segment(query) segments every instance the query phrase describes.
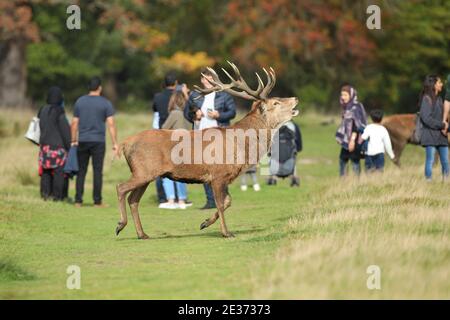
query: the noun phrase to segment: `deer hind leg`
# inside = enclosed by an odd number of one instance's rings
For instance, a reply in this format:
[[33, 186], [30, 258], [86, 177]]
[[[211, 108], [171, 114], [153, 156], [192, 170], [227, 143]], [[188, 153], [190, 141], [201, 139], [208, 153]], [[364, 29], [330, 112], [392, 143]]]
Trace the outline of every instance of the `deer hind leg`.
[[143, 230], [140, 218], [138, 209], [140, 200], [145, 191], [148, 186], [149, 183], [147, 183], [137, 188], [132, 191], [128, 198], [128, 201], [133, 219], [135, 224], [135, 226], [138, 236], [139, 239], [149, 239], [149, 237]]
[[[211, 217], [207, 219], [201, 224], [200, 229], [201, 230], [208, 227], [216, 222], [219, 217], [219, 211], [216, 211]], [[229, 207], [231, 206], [231, 197], [227, 191], [225, 194], [224, 201], [223, 199], [224, 207], [224, 211]]]
[[116, 188], [118, 200], [119, 210], [121, 217], [115, 232], [117, 236], [124, 228], [127, 224], [126, 198], [126, 195], [131, 191], [147, 183], [148, 184], [150, 180], [138, 179], [133, 177], [128, 181], [117, 185]]
[[[228, 208], [231, 203], [231, 197], [229, 197], [227, 190], [227, 185], [222, 183], [216, 183], [212, 185], [217, 208], [217, 210], [220, 220], [220, 226], [222, 235], [227, 238], [231, 237], [235, 237], [234, 236], [231, 232], [230, 233], [226, 225], [224, 214], [225, 208], [226, 210], [225, 203], [226, 201], [228, 205]], [[228, 199], [228, 201], [225, 200]]]

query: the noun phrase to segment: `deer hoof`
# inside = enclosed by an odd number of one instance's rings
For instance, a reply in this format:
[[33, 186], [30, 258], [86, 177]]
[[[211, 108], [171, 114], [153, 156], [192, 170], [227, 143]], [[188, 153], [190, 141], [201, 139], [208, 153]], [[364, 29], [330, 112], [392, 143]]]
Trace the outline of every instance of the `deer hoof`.
[[233, 233], [229, 232], [226, 233], [222, 235], [224, 236], [222, 237], [227, 238], [234, 238], [235, 237]]
[[201, 230], [208, 227], [209, 225], [209, 220], [205, 220], [200, 226], [200, 230]]
[[127, 224], [124, 224], [120, 222], [119, 222], [117, 227], [116, 228], [115, 233], [117, 237], [122, 230], [123, 230], [126, 225]]
[[143, 235], [138, 236], [138, 239], [143, 240], [151, 239], [150, 238], [150, 237], [144, 233]]

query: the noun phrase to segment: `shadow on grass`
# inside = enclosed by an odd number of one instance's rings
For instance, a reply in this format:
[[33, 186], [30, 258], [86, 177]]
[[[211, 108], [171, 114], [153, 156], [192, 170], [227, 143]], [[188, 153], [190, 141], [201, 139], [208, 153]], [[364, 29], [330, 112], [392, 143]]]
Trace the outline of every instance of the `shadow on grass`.
[[[200, 231], [197, 233], [182, 234], [178, 235], [166, 234], [155, 236], [149, 235], [150, 239], [148, 240], [178, 239], [187, 238], [214, 238], [219, 239], [223, 238], [221, 233], [218, 231], [212, 231], [208, 232]], [[267, 230], [264, 228], [255, 228], [251, 229], [231, 231], [236, 237], [240, 235], [250, 234], [260, 232]], [[126, 238], [117, 238], [116, 241], [131, 241], [140, 240], [135, 237], [132, 238], [128, 237]]]

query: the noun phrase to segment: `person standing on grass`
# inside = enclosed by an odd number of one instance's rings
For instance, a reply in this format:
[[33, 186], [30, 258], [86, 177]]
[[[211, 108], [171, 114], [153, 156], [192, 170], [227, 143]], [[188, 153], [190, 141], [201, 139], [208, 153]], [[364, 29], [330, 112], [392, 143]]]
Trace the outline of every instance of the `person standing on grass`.
[[[162, 129], [171, 129], [173, 130], [178, 129], [191, 130], [191, 125], [184, 117], [183, 113], [186, 102], [185, 94], [181, 91], [175, 91], [172, 95], [170, 99], [168, 108], [169, 112], [167, 119], [162, 126]], [[159, 205], [159, 208], [166, 209], [186, 209], [187, 205], [186, 203], [187, 193], [186, 183], [179, 182], [171, 180], [168, 178], [163, 178], [163, 183], [164, 191], [168, 201]], [[175, 201], [177, 193], [178, 198], [178, 202]], [[192, 203], [188, 204], [192, 206]], [[175, 192], [175, 187], [176, 189], [176, 195]]]
[[339, 158], [339, 172], [341, 177], [346, 175], [347, 173], [346, 167], [349, 159], [352, 163], [353, 172], [358, 176], [360, 175], [360, 167], [361, 151], [360, 147], [362, 142], [360, 138], [363, 131], [367, 124], [367, 116], [363, 105], [358, 100], [356, 91], [351, 85], [346, 85], [341, 88], [340, 103], [342, 110], [342, 118], [341, 123], [336, 133], [336, 140], [341, 146], [341, 150]]
[[443, 84], [440, 78], [435, 75], [428, 75], [425, 79], [419, 100], [420, 112], [420, 118], [423, 124], [422, 134], [420, 140], [421, 145], [425, 148], [426, 157], [425, 166], [425, 176], [426, 180], [431, 181], [432, 177], [432, 168], [434, 161], [436, 151], [438, 151], [440, 158], [443, 180], [447, 180], [449, 175], [448, 146], [447, 132], [449, 127], [448, 122], [443, 120], [443, 102], [439, 94], [442, 90]]
[[366, 154], [365, 159], [365, 167], [367, 172], [378, 171], [382, 172], [384, 168], [385, 161], [384, 156], [385, 151], [393, 161], [395, 157], [389, 135], [389, 134], [385, 127], [380, 124], [383, 118], [383, 112], [380, 110], [373, 110], [370, 114], [373, 123], [368, 125], [361, 136], [362, 140], [368, 140], [368, 145]]
[[38, 114], [40, 131], [39, 173], [41, 177], [40, 189], [41, 197], [45, 200], [52, 199], [55, 201], [63, 201], [67, 196], [68, 180], [63, 171], [70, 145], [70, 127], [63, 106], [63, 94], [59, 87], [51, 87], [48, 92], [47, 99], [47, 105], [41, 108]]
[[92, 158], [93, 176], [93, 194], [94, 206], [99, 207], [103, 207], [107, 206], [102, 202], [102, 192], [103, 166], [105, 154], [105, 122], [107, 123], [112, 142], [112, 149], [116, 156], [118, 156], [119, 147], [117, 141], [117, 132], [114, 117], [115, 111], [111, 102], [106, 98], [101, 96], [102, 91], [101, 80], [99, 77], [93, 77], [89, 82], [88, 87], [89, 91], [88, 95], [84, 95], [77, 100], [74, 107], [74, 114], [71, 126], [72, 144], [78, 146], [77, 150], [78, 156], [79, 170], [76, 181], [76, 188], [75, 205], [80, 208], [83, 202], [84, 185], [90, 157]]
[[[226, 127], [230, 125], [230, 121], [236, 116], [236, 108], [234, 100], [232, 96], [225, 92], [212, 92], [203, 96], [194, 90], [189, 96], [189, 97], [184, 110], [184, 115], [187, 120], [194, 124], [194, 128], [200, 130], [213, 127]], [[209, 184], [204, 184], [204, 186], [207, 202], [201, 209], [207, 209], [216, 208], [215, 202], [211, 185]], [[206, 68], [201, 69], [201, 82], [204, 88], [211, 88], [213, 85], [209, 82], [213, 80], [212, 73]]]
[[[165, 75], [164, 81], [164, 89], [160, 92], [156, 93], [153, 99], [153, 110], [154, 114], [153, 123], [153, 129], [161, 129], [169, 114], [168, 108], [170, 99], [175, 90], [178, 83], [177, 77], [175, 73], [170, 72]], [[162, 180], [159, 176], [155, 182], [156, 186], [158, 201], [160, 203], [167, 203], [167, 198], [164, 189]]]

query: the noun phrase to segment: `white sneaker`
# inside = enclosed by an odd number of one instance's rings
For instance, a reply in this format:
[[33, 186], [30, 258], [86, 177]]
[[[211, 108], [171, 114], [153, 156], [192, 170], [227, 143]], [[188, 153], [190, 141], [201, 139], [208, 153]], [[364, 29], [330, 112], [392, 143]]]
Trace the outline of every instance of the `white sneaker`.
[[178, 204], [176, 203], [171, 203], [167, 202], [165, 203], [161, 203], [159, 206], [160, 209], [176, 209], [178, 208]]
[[247, 185], [241, 185], [240, 189], [241, 187], [241, 191], [247, 191]]
[[254, 184], [253, 187], [254, 191], [260, 191], [261, 189], [259, 184]]
[[187, 205], [184, 203], [178, 203], [178, 209], [183, 209], [183, 210], [187, 208]]

